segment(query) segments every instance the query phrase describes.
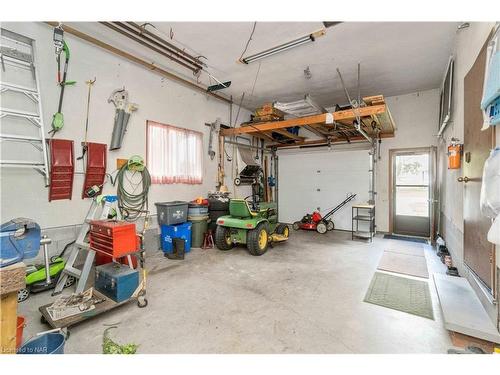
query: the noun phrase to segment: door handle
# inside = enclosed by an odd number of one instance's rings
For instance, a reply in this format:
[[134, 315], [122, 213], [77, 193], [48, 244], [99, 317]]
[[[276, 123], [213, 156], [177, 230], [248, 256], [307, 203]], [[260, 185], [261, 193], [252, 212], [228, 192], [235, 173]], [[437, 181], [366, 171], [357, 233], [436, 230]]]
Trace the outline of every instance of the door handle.
[[462, 177], [458, 177], [457, 180], [458, 182], [462, 182], [467, 183], [471, 180], [466, 176]]

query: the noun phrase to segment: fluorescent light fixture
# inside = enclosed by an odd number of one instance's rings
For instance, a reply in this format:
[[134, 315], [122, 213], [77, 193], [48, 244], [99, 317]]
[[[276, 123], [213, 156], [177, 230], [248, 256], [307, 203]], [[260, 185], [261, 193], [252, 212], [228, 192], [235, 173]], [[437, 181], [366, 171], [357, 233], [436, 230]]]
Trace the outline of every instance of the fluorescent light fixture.
[[247, 57], [241, 59], [241, 62], [248, 64], [261, 59], [274, 55], [310, 42], [314, 42], [316, 38], [320, 37], [326, 34], [326, 29], [322, 29], [317, 31], [299, 38], [266, 50]]

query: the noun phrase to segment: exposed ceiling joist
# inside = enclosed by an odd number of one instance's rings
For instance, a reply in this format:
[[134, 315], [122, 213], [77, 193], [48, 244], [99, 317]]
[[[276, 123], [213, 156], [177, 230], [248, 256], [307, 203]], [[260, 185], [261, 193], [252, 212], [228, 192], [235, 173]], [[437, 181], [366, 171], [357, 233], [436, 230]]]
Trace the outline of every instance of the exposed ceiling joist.
[[312, 125], [308, 125], [304, 126], [304, 128], [310, 131], [316, 135], [326, 139], [327, 137], [323, 132], [317, 129], [315, 125], [318, 125], [316, 124], [310, 124]]

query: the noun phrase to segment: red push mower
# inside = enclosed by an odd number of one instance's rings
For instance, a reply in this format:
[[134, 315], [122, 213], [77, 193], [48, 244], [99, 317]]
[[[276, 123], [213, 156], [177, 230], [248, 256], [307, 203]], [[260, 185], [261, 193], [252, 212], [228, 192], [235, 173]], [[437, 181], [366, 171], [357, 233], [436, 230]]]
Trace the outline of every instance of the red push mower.
[[333, 214], [339, 210], [356, 197], [356, 194], [350, 194], [345, 200], [323, 216], [317, 211], [315, 211], [311, 214], [307, 214], [299, 221], [293, 223], [293, 229], [296, 230], [302, 229], [303, 230], [314, 230], [321, 234], [323, 234], [334, 229], [335, 228], [334, 223], [330, 218]]

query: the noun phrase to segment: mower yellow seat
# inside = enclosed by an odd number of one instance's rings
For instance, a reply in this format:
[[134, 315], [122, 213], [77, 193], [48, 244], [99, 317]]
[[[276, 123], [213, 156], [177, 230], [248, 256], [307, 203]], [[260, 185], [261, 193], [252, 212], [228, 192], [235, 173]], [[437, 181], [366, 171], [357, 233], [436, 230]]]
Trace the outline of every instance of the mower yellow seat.
[[250, 205], [249, 207], [249, 202], [243, 199], [232, 199], [230, 200], [229, 209], [230, 216], [244, 218], [249, 217], [253, 217], [257, 216], [257, 213], [251, 210]]

